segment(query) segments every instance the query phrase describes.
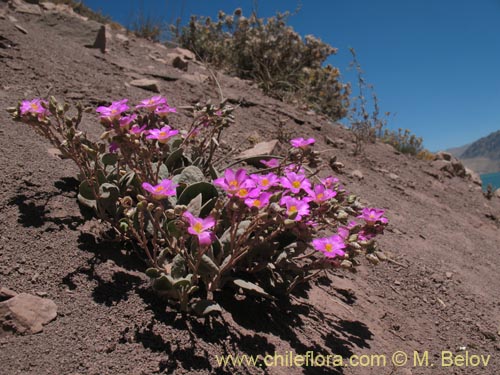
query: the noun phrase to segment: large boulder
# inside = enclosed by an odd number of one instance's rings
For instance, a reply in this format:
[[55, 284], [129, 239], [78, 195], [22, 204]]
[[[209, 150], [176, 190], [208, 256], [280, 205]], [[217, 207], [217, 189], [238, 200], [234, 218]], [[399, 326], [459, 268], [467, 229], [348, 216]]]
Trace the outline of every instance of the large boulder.
[[434, 160], [439, 160], [452, 161], [452, 160], [454, 157], [449, 153], [444, 151], [440, 151], [435, 154]]
[[472, 170], [468, 168], [465, 168], [465, 174], [473, 183], [477, 185], [482, 186], [482, 181], [479, 174]]

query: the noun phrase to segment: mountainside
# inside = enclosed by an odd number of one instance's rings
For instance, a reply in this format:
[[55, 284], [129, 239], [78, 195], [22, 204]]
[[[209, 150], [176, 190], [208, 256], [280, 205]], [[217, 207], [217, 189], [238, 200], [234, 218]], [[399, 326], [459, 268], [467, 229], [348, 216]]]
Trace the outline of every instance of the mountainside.
[[[263, 95], [253, 83], [212, 71], [198, 61], [188, 60], [186, 71], [173, 67], [175, 57], [186, 53], [125, 34], [124, 30], [106, 27], [106, 54], [84, 46], [92, 45], [101, 25], [62, 8], [55, 9], [18, 1], [0, 2], [0, 212], [0, 292], [3, 287], [52, 299], [58, 307], [58, 317], [35, 335], [12, 335], [7, 324], [0, 326], [1, 375], [90, 374], [96, 375], [151, 374], [308, 374], [384, 375], [457, 374], [500, 374], [500, 289], [498, 245], [500, 241], [500, 198], [486, 199], [474, 181], [451, 173], [458, 162], [418, 160], [379, 142], [365, 146], [365, 154], [353, 157], [354, 138], [348, 130], [320, 116]], [[77, 168], [68, 160], [60, 160], [48, 143], [28, 127], [13, 122], [4, 108], [14, 106], [22, 99], [48, 95], [94, 107], [127, 97], [132, 104], [153, 95], [154, 87], [179, 111], [173, 122], [184, 125], [191, 122], [189, 107], [200, 101], [219, 101], [219, 90], [235, 107], [235, 122], [221, 141], [229, 159], [260, 141], [279, 140], [281, 149], [288, 146], [283, 137], [315, 137], [319, 156], [327, 161], [334, 157], [345, 166], [339, 173], [324, 169], [322, 175], [336, 173], [347, 190], [364, 198], [364, 203], [385, 209], [390, 225], [378, 243], [389, 259], [375, 266], [364, 259], [356, 274], [340, 270], [329, 272], [295, 292], [290, 300], [271, 300], [241, 296], [231, 292], [217, 294], [217, 301], [224, 309], [221, 315], [205, 319], [180, 314], [153, 293], [144, 272], [146, 265], [135, 256], [126, 254], [120, 243], [107, 241], [100, 235], [101, 222], [85, 220], [77, 202]], [[215, 356], [229, 354], [304, 354], [309, 351], [324, 355], [387, 355], [386, 367], [270, 367], [249, 365], [221, 367]], [[465, 352], [492, 357], [487, 366], [441, 368], [441, 351], [465, 356]], [[414, 367], [410, 362], [401, 370], [391, 364], [391, 355], [404, 350], [413, 360], [413, 351], [428, 352], [433, 369]], [[97, 136], [101, 130], [96, 113], [85, 113], [80, 128]], [[137, 80], [154, 80], [148, 84], [139, 88]], [[0, 293], [0, 303], [10, 297]]]
[[499, 130], [468, 145], [447, 150], [458, 158], [460, 158], [466, 166], [481, 174], [500, 172], [500, 130]]

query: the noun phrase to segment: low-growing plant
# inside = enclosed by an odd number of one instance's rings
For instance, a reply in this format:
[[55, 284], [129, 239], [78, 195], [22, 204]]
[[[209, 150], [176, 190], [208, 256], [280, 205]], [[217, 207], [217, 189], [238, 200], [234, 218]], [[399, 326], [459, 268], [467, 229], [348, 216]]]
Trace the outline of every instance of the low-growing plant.
[[308, 281], [324, 270], [342, 267], [353, 271], [359, 263], [358, 255], [364, 254], [372, 262], [377, 263], [375, 236], [382, 233], [387, 223], [383, 209], [363, 208], [356, 196], [347, 193], [338, 180], [332, 176], [321, 179], [318, 175], [319, 153], [313, 150], [314, 139], [293, 138], [287, 154], [280, 157], [262, 157], [260, 170], [226, 168], [221, 174], [213, 167], [221, 157], [217, 151], [222, 134], [234, 122], [233, 108], [226, 104], [194, 106], [192, 124], [185, 128], [173, 127], [169, 120], [177, 111], [169, 105], [164, 97], [154, 96], [133, 107], [124, 99], [96, 109], [104, 131], [98, 141], [91, 141], [79, 127], [85, 109], [78, 105], [76, 114], [71, 116], [69, 105], [58, 103], [55, 98], [24, 101], [10, 111], [14, 119], [27, 124], [61, 151], [62, 157], [72, 159], [79, 168], [78, 200], [81, 204], [93, 209], [98, 218], [109, 223], [122, 241], [130, 241], [137, 245], [148, 266], [146, 273], [151, 279], [152, 289], [176, 304], [181, 311], [193, 311], [202, 315], [221, 310], [213, 298], [213, 292], [228, 288], [267, 298], [288, 295], [297, 284]]
[[402, 153], [407, 154], [416, 155], [420, 155], [420, 159], [424, 157], [423, 151], [423, 139], [411, 133], [409, 129], [402, 130], [404, 129], [399, 128], [397, 132], [392, 130], [386, 129], [381, 139], [385, 143], [392, 145], [395, 149]]
[[426, 161], [431, 161], [435, 160], [435, 154], [426, 149], [424, 149], [419, 152], [418, 151], [417, 157], [418, 159]]
[[206, 17], [192, 16], [189, 24], [180, 31], [175, 29], [174, 34], [180, 34], [178, 41], [180, 45], [195, 52], [199, 58], [219, 68], [223, 68], [240, 78], [255, 80], [265, 92], [275, 97], [300, 101], [327, 115], [333, 120], [343, 118], [347, 113], [349, 98], [349, 86], [341, 83], [339, 70], [329, 65], [323, 66], [328, 57], [337, 52], [335, 48], [310, 35], [303, 38], [286, 24], [290, 13], [280, 13], [266, 20], [258, 17], [254, 13], [248, 18], [242, 15], [241, 9], [237, 9], [231, 16], [220, 11], [216, 20]]

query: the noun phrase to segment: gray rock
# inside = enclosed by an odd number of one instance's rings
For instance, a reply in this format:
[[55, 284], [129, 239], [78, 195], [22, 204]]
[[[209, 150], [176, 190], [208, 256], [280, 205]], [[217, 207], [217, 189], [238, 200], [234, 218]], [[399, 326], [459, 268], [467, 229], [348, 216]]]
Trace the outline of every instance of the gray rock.
[[355, 170], [351, 172], [351, 176], [359, 180], [362, 180], [364, 178], [363, 173], [359, 170]]
[[194, 60], [196, 59], [196, 55], [192, 52], [189, 50], [183, 48], [177, 47], [173, 49], [172, 49], [170, 53], [166, 56], [171, 55], [180, 56], [188, 60]]
[[9, 299], [17, 295], [17, 293], [5, 287], [1, 287], [0, 290], [0, 301], [4, 300]]
[[393, 173], [389, 173], [388, 176], [390, 179], [395, 181], [399, 179], [399, 176], [398, 175]]
[[440, 151], [436, 153], [435, 156], [434, 160], [440, 160], [451, 161], [453, 157], [452, 154], [449, 153], [444, 151]]
[[279, 140], [272, 140], [270, 141], [260, 142], [253, 147], [249, 149], [244, 151], [237, 156], [237, 159], [242, 159], [255, 158], [259, 157], [263, 155], [268, 155], [272, 154]]
[[495, 197], [500, 198], [500, 188], [498, 189], [497, 189], [494, 191], [494, 195]]
[[145, 90], [151, 91], [156, 93], [160, 93], [158, 86], [158, 81], [150, 79], [137, 79], [130, 82], [130, 85], [141, 88]]
[[465, 168], [465, 174], [473, 183], [477, 185], [482, 186], [482, 181], [479, 174], [472, 170], [468, 168]]
[[172, 66], [176, 68], [181, 70], [186, 71], [188, 70], [188, 62], [183, 59], [182, 57], [178, 56], [174, 58], [172, 62]]
[[24, 28], [21, 26], [17, 24], [15, 24], [15, 27], [24, 34], [28, 34], [28, 31]]
[[22, 334], [27, 333], [38, 333], [42, 331], [44, 326], [56, 318], [57, 314], [57, 305], [51, 300], [24, 293], [22, 293], [0, 303], [0, 321], [2, 329], [0, 333], [14, 332]]
[[92, 48], [98, 49], [103, 53], [107, 52], [106, 51], [106, 26], [102, 25], [99, 30], [93, 45], [92, 44]]
[[31, 4], [27, 2], [20, 0], [10, 0], [9, 4], [11, 8], [17, 12], [22, 13], [37, 15], [41, 15], [42, 14], [40, 6], [36, 4]]

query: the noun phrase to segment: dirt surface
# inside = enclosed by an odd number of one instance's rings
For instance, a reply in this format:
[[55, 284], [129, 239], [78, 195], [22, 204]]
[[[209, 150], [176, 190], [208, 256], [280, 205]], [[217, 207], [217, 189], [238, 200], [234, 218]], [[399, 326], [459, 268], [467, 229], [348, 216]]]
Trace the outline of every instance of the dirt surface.
[[[63, 13], [42, 12], [41, 16], [16, 12], [0, 0], [0, 132], [0, 285], [21, 293], [40, 294], [56, 302], [59, 316], [38, 334], [0, 336], [0, 374], [6, 374], [340, 374], [500, 374], [500, 260], [499, 199], [485, 200], [478, 187], [466, 179], [447, 177], [428, 163], [396, 152], [385, 144], [368, 145], [364, 157], [349, 156], [354, 144], [348, 131], [318, 116], [266, 97], [250, 83], [211, 72], [192, 61], [185, 73], [162, 61], [170, 51], [163, 46], [125, 35], [123, 31], [108, 30], [107, 54], [83, 46], [92, 44], [100, 25]], [[221, 317], [207, 319], [184, 317], [157, 300], [142, 273], [145, 265], [132, 256], [125, 256], [119, 244], [101, 241], [94, 221], [86, 223], [76, 201], [76, 168], [68, 161], [61, 161], [51, 153], [49, 145], [26, 126], [11, 121], [4, 108], [15, 105], [20, 99], [51, 94], [71, 102], [79, 100], [93, 106], [126, 97], [135, 102], [152, 94], [128, 84], [132, 79], [154, 78], [171, 105], [181, 107], [211, 98], [217, 100], [219, 92], [211, 74], [216, 75], [225, 96], [237, 104], [236, 123], [225, 139], [225, 147], [235, 153], [250, 148], [254, 142], [278, 138], [278, 121], [285, 121], [285, 131], [295, 136], [314, 136], [326, 160], [335, 154], [346, 167], [338, 176], [350, 191], [357, 193], [372, 205], [386, 209], [391, 225], [379, 242], [382, 249], [395, 261], [373, 266], [366, 261], [355, 275], [339, 271], [330, 273], [295, 294], [291, 302], [270, 302], [221, 294], [216, 297], [225, 310]], [[215, 355], [231, 354], [304, 353], [311, 350], [319, 354], [359, 355], [387, 354], [388, 362], [386, 367], [220, 367]], [[460, 354], [492, 355], [487, 367], [440, 367], [442, 350]], [[396, 350], [429, 352], [429, 368], [411, 367], [412, 361], [398, 370], [389, 361]], [[87, 131], [99, 134], [95, 114], [86, 114], [83, 125]], [[325, 143], [325, 137], [345, 140], [345, 148], [336, 148]], [[188, 111], [181, 110], [175, 121], [182, 124], [189, 122]], [[362, 171], [363, 180], [351, 177], [352, 170]]]

